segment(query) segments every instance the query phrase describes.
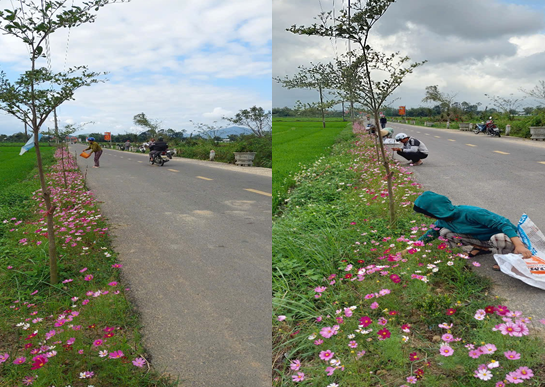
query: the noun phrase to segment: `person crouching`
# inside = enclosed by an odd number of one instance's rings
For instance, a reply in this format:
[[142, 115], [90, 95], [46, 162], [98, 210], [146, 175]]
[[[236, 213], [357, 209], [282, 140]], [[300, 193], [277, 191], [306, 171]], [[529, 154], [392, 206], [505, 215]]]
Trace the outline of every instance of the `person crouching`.
[[423, 163], [422, 160], [428, 157], [429, 152], [426, 146], [423, 142], [404, 133], [400, 133], [395, 136], [395, 140], [403, 144], [403, 148], [392, 148], [393, 151], [397, 151], [397, 154], [413, 163], [414, 166], [420, 165]]

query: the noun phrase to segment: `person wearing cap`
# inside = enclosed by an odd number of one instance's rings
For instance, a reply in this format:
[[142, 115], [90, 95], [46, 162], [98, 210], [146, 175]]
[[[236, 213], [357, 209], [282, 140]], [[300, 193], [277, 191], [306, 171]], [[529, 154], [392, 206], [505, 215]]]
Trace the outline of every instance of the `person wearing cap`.
[[413, 163], [414, 166], [420, 165], [423, 163], [422, 160], [428, 157], [429, 152], [425, 144], [421, 141], [404, 133], [400, 133], [395, 136], [395, 140], [403, 144], [403, 148], [392, 148], [393, 151], [397, 151], [397, 154]]
[[[434, 223], [430, 228], [419, 240], [425, 243], [441, 236], [447, 240], [451, 248], [466, 246], [472, 246], [468, 256], [472, 258], [484, 254], [507, 254], [511, 253], [520, 254], [525, 258], [530, 258], [533, 254], [524, 244], [517, 233], [517, 228], [506, 218], [490, 211], [476, 206], [461, 205], [455, 206], [447, 197], [431, 191], [425, 191], [415, 200], [413, 208], [415, 212], [423, 214], [427, 217], [435, 219]], [[499, 270], [499, 265], [494, 265], [493, 270]]]
[[99, 168], [99, 160], [103, 152], [101, 146], [97, 143], [93, 137], [88, 137], [89, 147], [84, 150], [84, 151], [89, 150], [89, 149], [93, 151], [91, 153], [95, 152], [94, 160], [94, 164], [93, 168]]

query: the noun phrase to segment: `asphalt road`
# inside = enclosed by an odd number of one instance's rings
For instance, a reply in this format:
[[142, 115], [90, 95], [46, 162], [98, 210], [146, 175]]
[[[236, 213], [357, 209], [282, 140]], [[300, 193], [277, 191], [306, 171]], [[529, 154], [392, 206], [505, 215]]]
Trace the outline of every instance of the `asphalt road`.
[[[545, 233], [545, 209], [543, 191], [545, 187], [545, 142], [540, 142], [503, 136], [500, 138], [456, 130], [439, 129], [392, 123], [387, 123], [396, 133], [404, 132], [424, 142], [430, 151], [430, 155], [421, 166], [412, 167], [417, 181], [423, 186], [424, 190], [430, 190], [445, 195], [450, 198], [455, 205], [473, 205], [491, 210], [508, 218], [516, 225], [522, 214], [526, 213], [541, 230]], [[508, 301], [508, 305], [538, 319], [545, 318], [545, 291], [533, 287], [499, 272], [492, 271], [491, 266], [496, 262], [491, 254], [477, 257], [482, 266], [476, 269], [480, 274], [490, 277], [494, 283], [494, 294]], [[395, 155], [395, 159], [406, 161], [399, 156]]]
[[[87, 177], [87, 185], [101, 202], [102, 212], [111, 224], [115, 250], [119, 253], [124, 279], [128, 282], [143, 323], [144, 342], [156, 369], [180, 376], [183, 386], [222, 386], [253, 387], [270, 386], [271, 340], [271, 171], [263, 168], [240, 167], [204, 161], [175, 158], [161, 167], [148, 165], [148, 155], [105, 149], [100, 161], [101, 168], [94, 170], [92, 159], [78, 158], [78, 164]], [[80, 153], [84, 145], [72, 145], [70, 150]]]

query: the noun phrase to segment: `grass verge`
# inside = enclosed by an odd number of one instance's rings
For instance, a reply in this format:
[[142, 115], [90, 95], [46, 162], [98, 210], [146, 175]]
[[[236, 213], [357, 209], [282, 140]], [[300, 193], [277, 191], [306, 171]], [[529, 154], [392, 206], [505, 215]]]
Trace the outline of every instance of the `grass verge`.
[[[49, 284], [48, 247], [46, 225], [42, 199], [33, 173], [28, 180], [13, 184], [3, 190], [8, 193], [22, 193], [13, 196], [19, 210], [17, 214], [0, 219], [0, 385], [8, 387], [25, 385], [86, 387], [91, 386], [111, 387], [126, 386], [176, 386], [178, 382], [155, 371], [148, 361], [149, 357], [141, 343], [138, 318], [127, 298], [130, 291], [120, 280], [120, 266], [111, 247], [108, 226], [102, 218], [96, 199], [86, 188], [73, 156], [64, 152], [64, 172], [58, 163], [53, 164], [47, 177], [57, 209], [55, 213], [55, 227], [59, 260], [59, 276], [61, 283], [56, 285]], [[30, 188], [34, 189], [35, 193], [18, 202]], [[62, 150], [58, 148], [55, 158], [60, 159]]]

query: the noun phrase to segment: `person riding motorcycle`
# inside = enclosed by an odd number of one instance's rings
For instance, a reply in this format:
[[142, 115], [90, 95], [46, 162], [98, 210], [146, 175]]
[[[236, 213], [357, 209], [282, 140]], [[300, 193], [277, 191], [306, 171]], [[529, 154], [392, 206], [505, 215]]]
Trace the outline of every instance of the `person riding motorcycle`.
[[166, 142], [165, 143], [162, 137], [161, 137], [157, 139], [159, 140], [150, 145], [150, 152], [149, 154], [150, 158], [150, 162], [152, 161], [156, 154], [160, 154], [162, 152], [167, 150], [168, 146]]
[[486, 129], [492, 129], [494, 126], [495, 125], [492, 117], [490, 116], [488, 121], [485, 123], [486, 127]]

